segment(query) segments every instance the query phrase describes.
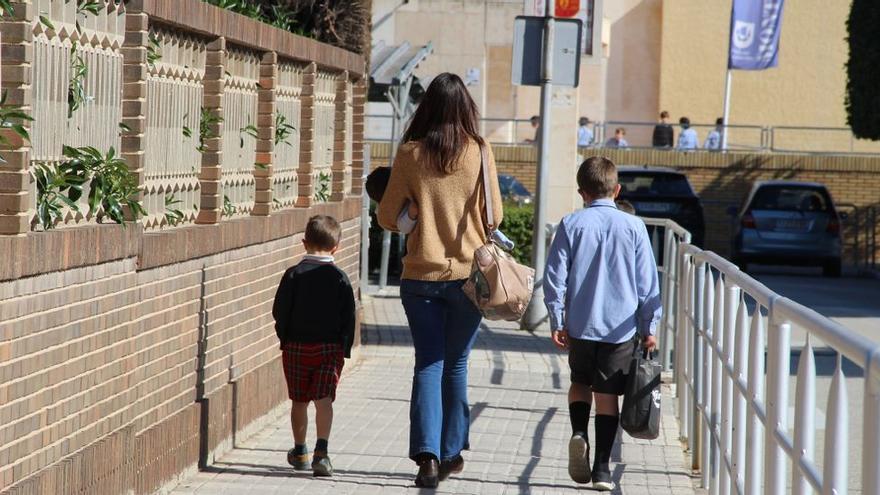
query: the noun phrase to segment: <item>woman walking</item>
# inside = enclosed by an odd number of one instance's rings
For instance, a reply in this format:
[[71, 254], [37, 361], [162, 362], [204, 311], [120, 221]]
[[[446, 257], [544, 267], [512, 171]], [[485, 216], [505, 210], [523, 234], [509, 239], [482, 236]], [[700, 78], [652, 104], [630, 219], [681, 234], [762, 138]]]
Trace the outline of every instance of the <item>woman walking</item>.
[[432, 81], [404, 136], [395, 159], [389, 183], [378, 209], [378, 221], [384, 229], [395, 230], [400, 212], [409, 200], [418, 207], [418, 223], [408, 238], [400, 291], [416, 352], [410, 411], [410, 439], [409, 456], [420, 466], [415, 481], [418, 486], [433, 487], [451, 474], [460, 472], [465, 465], [460, 451], [468, 449], [469, 411], [467, 396], [467, 360], [482, 316], [460, 289], [470, 272], [475, 250], [487, 241], [484, 225], [485, 198], [481, 184], [481, 148], [489, 171], [495, 218], [499, 223], [502, 217], [501, 199], [492, 151], [477, 132], [477, 108], [458, 75], [443, 72]]

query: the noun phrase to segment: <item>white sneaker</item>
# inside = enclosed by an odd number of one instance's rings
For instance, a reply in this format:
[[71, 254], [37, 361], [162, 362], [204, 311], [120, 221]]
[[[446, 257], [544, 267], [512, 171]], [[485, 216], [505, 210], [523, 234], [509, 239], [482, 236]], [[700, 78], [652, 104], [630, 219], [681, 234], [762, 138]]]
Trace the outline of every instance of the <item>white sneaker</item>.
[[568, 471], [571, 479], [577, 483], [585, 484], [590, 482], [591, 478], [591, 473], [589, 461], [589, 445], [586, 439], [583, 435], [577, 433], [571, 436], [569, 444], [569, 458]]
[[609, 492], [614, 490], [616, 486], [614, 482], [610, 481], [593, 481], [592, 488], [597, 491]]

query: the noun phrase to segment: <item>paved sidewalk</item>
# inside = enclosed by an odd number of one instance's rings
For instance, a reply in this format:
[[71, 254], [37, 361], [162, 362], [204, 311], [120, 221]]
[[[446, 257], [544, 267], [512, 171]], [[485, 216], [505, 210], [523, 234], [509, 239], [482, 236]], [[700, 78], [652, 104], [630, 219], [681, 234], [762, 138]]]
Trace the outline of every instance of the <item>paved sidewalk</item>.
[[[294, 473], [286, 463], [286, 452], [293, 444], [287, 415], [237, 447], [208, 470], [182, 482], [173, 494], [314, 494], [435, 492], [414, 487], [415, 465], [406, 458], [408, 441], [408, 411], [413, 359], [408, 328], [399, 299], [394, 296], [375, 296], [365, 302], [364, 348], [360, 360], [345, 375], [339, 387], [330, 450], [337, 475], [331, 479], [315, 479], [303, 473]], [[513, 329], [511, 325], [493, 323], [482, 328], [470, 361], [471, 451], [465, 453], [465, 472], [441, 484], [438, 493], [475, 494], [575, 493], [578, 488], [567, 476], [567, 441], [570, 435], [566, 396], [568, 373], [564, 356], [554, 350], [549, 339]], [[666, 388], [664, 398], [664, 419], [660, 439], [649, 442], [623, 437], [622, 452], [615, 452], [613, 476], [620, 486], [616, 494], [696, 494], [672, 415], [672, 399]], [[310, 424], [309, 446], [314, 444], [314, 429]]]

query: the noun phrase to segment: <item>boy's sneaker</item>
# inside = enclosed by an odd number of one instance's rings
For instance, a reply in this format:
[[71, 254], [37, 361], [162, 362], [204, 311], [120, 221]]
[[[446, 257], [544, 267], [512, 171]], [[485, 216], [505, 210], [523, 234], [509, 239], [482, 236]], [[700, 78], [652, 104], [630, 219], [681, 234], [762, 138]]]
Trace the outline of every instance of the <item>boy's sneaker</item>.
[[333, 475], [333, 468], [329, 456], [315, 456], [311, 464], [312, 469], [314, 477], [329, 477]]
[[606, 472], [601, 472], [597, 471], [592, 473], [593, 482], [592, 486], [594, 490], [599, 491], [604, 491], [608, 492], [613, 491], [616, 487], [615, 483], [611, 479], [610, 473]]
[[309, 461], [309, 457], [307, 452], [302, 454], [296, 454], [294, 449], [290, 449], [287, 454], [287, 462], [295, 469], [293, 470], [302, 471], [309, 470], [311, 467]]
[[577, 483], [585, 484], [591, 482], [591, 471], [589, 467], [589, 443], [583, 434], [579, 433], [572, 434], [569, 444], [569, 458], [568, 471], [571, 479]]

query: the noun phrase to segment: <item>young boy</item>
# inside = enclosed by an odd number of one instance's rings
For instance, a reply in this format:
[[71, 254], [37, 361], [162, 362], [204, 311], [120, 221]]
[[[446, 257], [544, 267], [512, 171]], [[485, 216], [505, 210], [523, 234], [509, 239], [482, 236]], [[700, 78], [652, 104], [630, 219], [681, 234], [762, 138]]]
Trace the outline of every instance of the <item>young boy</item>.
[[[333, 470], [328, 453], [328, 440], [331, 428], [333, 412], [332, 405], [345, 358], [349, 358], [355, 328], [355, 302], [350, 282], [345, 273], [335, 266], [333, 256], [338, 248], [341, 232], [340, 225], [332, 216], [315, 215], [308, 220], [303, 243], [307, 253], [300, 263], [285, 272], [276, 293], [272, 312], [276, 323], [275, 328], [281, 344], [283, 368], [292, 405], [291, 420], [295, 446], [288, 452], [287, 461], [297, 470], [312, 470], [315, 476], [332, 476]], [[307, 410], [309, 402], [315, 402], [317, 439], [311, 464], [305, 443], [308, 420]]]
[[[569, 444], [569, 474], [576, 483], [593, 483], [593, 488], [602, 491], [614, 490], [609, 461], [618, 428], [618, 397], [623, 394], [628, 367], [635, 350], [634, 336], [638, 333], [644, 346], [649, 349], [655, 346], [655, 328], [660, 318], [661, 306], [656, 265], [644, 222], [637, 217], [618, 210], [614, 201], [620, 189], [615, 165], [605, 157], [591, 157], [582, 163], [576, 176], [579, 192], [587, 207], [565, 217], [560, 224], [549, 252], [544, 285], [544, 300], [549, 312], [553, 341], [559, 348], [568, 350], [572, 381], [568, 395], [572, 434]], [[595, 451], [591, 470], [589, 462], [588, 421], [593, 400], [596, 404], [595, 429]]]

